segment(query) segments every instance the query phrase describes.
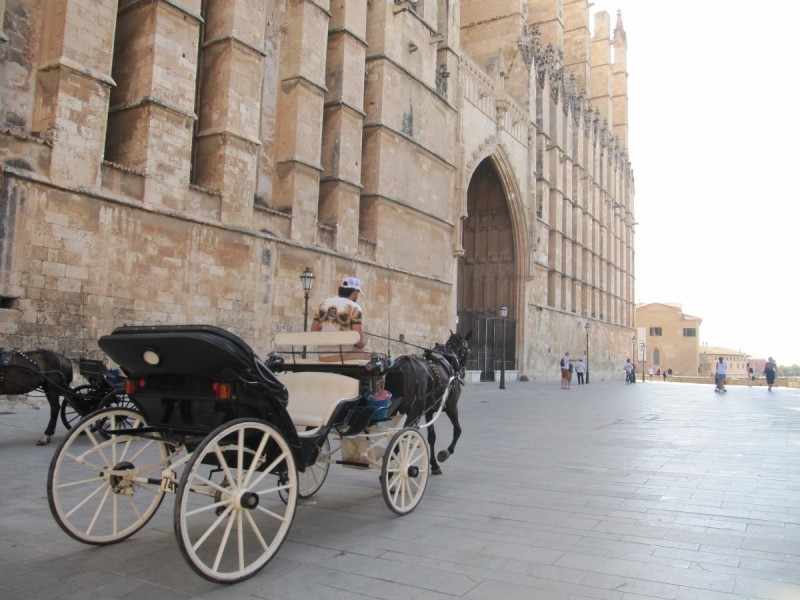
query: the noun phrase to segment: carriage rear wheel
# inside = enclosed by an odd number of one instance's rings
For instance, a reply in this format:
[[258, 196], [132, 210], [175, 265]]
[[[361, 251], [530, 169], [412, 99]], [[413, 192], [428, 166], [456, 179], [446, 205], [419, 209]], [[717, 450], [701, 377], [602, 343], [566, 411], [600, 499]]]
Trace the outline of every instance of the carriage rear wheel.
[[384, 499], [389, 509], [399, 515], [405, 515], [414, 510], [419, 503], [424, 493], [428, 479], [429, 453], [427, 443], [419, 430], [412, 428], [404, 428], [394, 435], [389, 444], [384, 455], [381, 474], [381, 485]]
[[[92, 413], [75, 426], [65, 438], [53, 456], [48, 475], [47, 490], [50, 509], [59, 526], [74, 539], [88, 544], [103, 545], [118, 542], [132, 535], [147, 524], [161, 504], [164, 493], [157, 484], [148, 483], [148, 479], [160, 478], [161, 470], [169, 464], [167, 446], [154, 434], [148, 439], [135, 435], [135, 430], [147, 426], [142, 415], [129, 410], [113, 409]], [[133, 425], [122, 429], [119, 424], [123, 422]], [[104, 436], [98, 433], [104, 428]]]
[[60, 411], [60, 417], [63, 424], [67, 430], [71, 430], [73, 426], [85, 416], [86, 412], [82, 414], [74, 407], [77, 405], [85, 405], [94, 408], [94, 404], [97, 400], [94, 396], [94, 386], [88, 385], [82, 385], [72, 389], [72, 394], [77, 400], [75, 404], [65, 397], [62, 401]]
[[[201, 576], [211, 581], [223, 583], [234, 583], [251, 577], [267, 564], [277, 552], [288, 532], [295, 514], [298, 490], [296, 465], [292, 451], [282, 434], [267, 422], [250, 419], [238, 419], [220, 426], [203, 440], [193, 453], [183, 472], [175, 500], [174, 525], [179, 548], [189, 565]], [[279, 496], [282, 491], [287, 498], [285, 504]]]

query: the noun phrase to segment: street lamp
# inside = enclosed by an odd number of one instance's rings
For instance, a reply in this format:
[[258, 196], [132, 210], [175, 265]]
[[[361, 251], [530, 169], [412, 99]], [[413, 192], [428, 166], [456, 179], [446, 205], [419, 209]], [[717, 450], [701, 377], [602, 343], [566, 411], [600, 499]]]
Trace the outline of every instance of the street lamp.
[[[637, 360], [636, 339], [636, 335], [634, 334], [631, 339], [632, 339], [632, 353], [634, 367]], [[635, 383], [635, 379], [634, 378], [631, 382], [631, 383]]]
[[[300, 276], [301, 281], [305, 296], [304, 315], [304, 332], [308, 331], [308, 310], [309, 294], [313, 286], [314, 276], [310, 268], [306, 267], [304, 271]], [[303, 358], [306, 358], [306, 348], [304, 345], [303, 350]]]
[[508, 308], [504, 303], [499, 310], [502, 321], [503, 334], [502, 347], [502, 354], [501, 373], [499, 389], [505, 389], [505, 372], [506, 348], [505, 325], [506, 318], [508, 314]]
[[586, 356], [585, 383], [589, 385], [589, 334], [591, 329], [591, 325], [587, 322], [584, 327], [586, 334]]

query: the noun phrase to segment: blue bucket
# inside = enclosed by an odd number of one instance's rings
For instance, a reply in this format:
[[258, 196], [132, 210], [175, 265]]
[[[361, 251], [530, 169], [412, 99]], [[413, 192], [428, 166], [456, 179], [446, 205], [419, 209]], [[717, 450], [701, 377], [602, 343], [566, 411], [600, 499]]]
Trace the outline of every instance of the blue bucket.
[[363, 395], [369, 407], [376, 407], [380, 409], [373, 415], [373, 421], [379, 421], [387, 418], [387, 410], [391, 401], [391, 393], [387, 391], [383, 391], [381, 394], [381, 399], [375, 399], [370, 391]]

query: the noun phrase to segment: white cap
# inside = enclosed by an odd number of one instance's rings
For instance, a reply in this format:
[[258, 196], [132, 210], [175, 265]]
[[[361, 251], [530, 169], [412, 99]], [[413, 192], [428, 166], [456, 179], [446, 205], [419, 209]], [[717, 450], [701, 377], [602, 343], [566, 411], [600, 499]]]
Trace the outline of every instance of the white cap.
[[342, 281], [341, 287], [348, 289], [352, 289], [356, 290], [361, 293], [363, 293], [359, 279], [352, 277], [347, 277]]

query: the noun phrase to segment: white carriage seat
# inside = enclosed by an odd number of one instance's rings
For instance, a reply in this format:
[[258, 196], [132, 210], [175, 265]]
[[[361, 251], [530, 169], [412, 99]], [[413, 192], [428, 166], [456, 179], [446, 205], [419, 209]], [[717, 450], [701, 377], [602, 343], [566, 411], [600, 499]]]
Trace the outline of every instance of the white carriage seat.
[[298, 353], [286, 358], [286, 362], [292, 364], [340, 364], [366, 366], [370, 360], [359, 359], [335, 360], [335, 354], [326, 349], [326, 354], [333, 356], [334, 360], [318, 361], [316, 348], [320, 346], [326, 347], [339, 346], [346, 346], [350, 347], [360, 340], [360, 333], [353, 331], [335, 331], [331, 332], [284, 332], [275, 334], [275, 345], [281, 347], [289, 347], [296, 353], [305, 346], [309, 358], [298, 358]]
[[293, 422], [296, 427], [320, 427], [327, 424], [337, 406], [343, 401], [359, 398], [359, 380], [335, 373], [315, 372], [306, 372], [302, 373], [286, 372], [276, 374], [277, 378], [287, 387], [289, 399], [288, 412]]

